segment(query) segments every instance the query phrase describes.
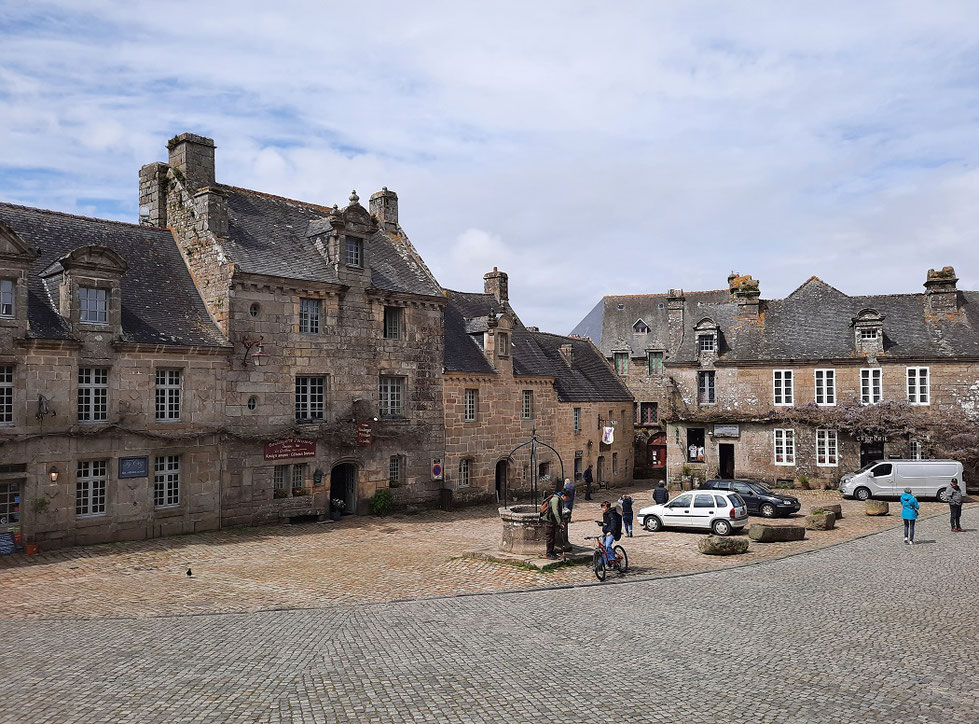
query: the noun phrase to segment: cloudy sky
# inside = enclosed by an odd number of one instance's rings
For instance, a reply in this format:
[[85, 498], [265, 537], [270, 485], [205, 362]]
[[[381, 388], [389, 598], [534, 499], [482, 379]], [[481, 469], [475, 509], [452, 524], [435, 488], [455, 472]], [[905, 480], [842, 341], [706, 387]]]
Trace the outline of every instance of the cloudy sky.
[[165, 139], [186, 130], [216, 138], [218, 181], [309, 201], [343, 205], [353, 187], [365, 198], [383, 185], [399, 192], [402, 225], [445, 287], [479, 291], [482, 274], [496, 265], [510, 274], [511, 297], [524, 322], [567, 333], [603, 294], [722, 288], [730, 270], [755, 275], [766, 297], [784, 296], [813, 274], [851, 294], [920, 291], [927, 268], [953, 264], [965, 288], [979, 289], [979, 27], [972, 2], [495, 2], [152, 2], [0, 0], [0, 200], [131, 221], [137, 217], [138, 166], [165, 157]]

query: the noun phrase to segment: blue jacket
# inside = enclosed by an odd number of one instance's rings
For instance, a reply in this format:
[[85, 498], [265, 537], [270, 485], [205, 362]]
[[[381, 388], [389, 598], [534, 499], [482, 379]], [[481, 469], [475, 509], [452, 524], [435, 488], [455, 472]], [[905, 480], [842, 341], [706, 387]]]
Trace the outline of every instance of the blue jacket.
[[907, 520], [913, 520], [918, 518], [919, 506], [917, 499], [911, 493], [902, 493], [900, 500], [902, 507], [902, 511], [901, 518]]

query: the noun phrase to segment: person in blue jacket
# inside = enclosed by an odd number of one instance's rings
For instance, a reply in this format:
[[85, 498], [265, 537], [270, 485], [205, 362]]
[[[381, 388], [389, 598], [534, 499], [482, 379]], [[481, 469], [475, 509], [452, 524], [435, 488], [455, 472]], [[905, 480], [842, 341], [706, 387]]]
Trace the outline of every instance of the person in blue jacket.
[[904, 531], [905, 533], [904, 542], [910, 545], [914, 545], [914, 533], [916, 520], [919, 514], [919, 503], [912, 493], [910, 488], [905, 488], [904, 492], [901, 496], [900, 500], [902, 507], [902, 518], [904, 522]]

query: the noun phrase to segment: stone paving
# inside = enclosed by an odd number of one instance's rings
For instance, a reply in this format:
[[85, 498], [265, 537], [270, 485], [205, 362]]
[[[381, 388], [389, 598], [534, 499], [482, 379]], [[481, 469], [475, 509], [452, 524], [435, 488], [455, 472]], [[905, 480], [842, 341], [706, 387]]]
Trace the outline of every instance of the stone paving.
[[969, 507], [962, 516], [967, 533], [949, 534], [944, 517], [920, 521], [917, 547], [904, 546], [896, 529], [806, 554], [679, 578], [642, 579], [553, 590], [356, 605], [333, 603], [319, 609], [114, 620], [0, 620], [7, 655], [0, 660], [0, 722], [498, 722], [502, 721], [781, 722], [975, 722], [979, 679], [972, 654], [979, 646], [975, 622], [979, 613], [979, 507]]
[[[33, 618], [130, 617], [317, 607], [333, 600], [356, 603], [576, 584], [594, 580], [587, 566], [562, 567], [548, 573], [462, 557], [466, 550], [500, 540], [501, 525], [495, 506], [448, 512], [431, 511], [412, 516], [344, 518], [340, 523], [289, 525], [234, 529], [138, 542], [73, 548], [27, 557], [23, 555], [0, 557], [0, 617]], [[732, 557], [703, 556], [697, 552], [697, 541], [705, 532], [659, 532], [652, 535], [638, 528], [634, 537], [622, 539], [630, 557], [630, 577], [655, 576], [716, 569], [760, 561], [831, 544], [901, 524], [896, 513], [883, 518], [865, 517], [862, 502], [843, 501], [845, 516], [835, 531], [810, 531], [805, 542], [752, 544], [747, 555]], [[591, 546], [583, 537], [597, 533], [598, 502], [605, 497], [616, 498], [621, 491], [603, 491], [590, 504], [580, 499], [571, 528], [571, 541]], [[795, 491], [804, 502], [803, 513], [825, 502], [841, 502], [836, 491]], [[635, 488], [636, 511], [651, 500], [649, 488]], [[923, 514], [947, 513], [947, 506], [924, 501]], [[803, 525], [802, 514], [788, 520]]]

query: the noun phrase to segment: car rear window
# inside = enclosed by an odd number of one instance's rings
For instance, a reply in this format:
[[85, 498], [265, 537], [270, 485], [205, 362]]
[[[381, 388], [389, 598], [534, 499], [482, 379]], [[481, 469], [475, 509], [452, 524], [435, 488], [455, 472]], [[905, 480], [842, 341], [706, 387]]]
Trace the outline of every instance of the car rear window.
[[715, 496], [715, 502], [717, 506], [726, 508], [729, 504], [727, 500], [723, 496], [717, 495], [719, 496]]
[[697, 508], [714, 508], [714, 496], [710, 495], [696, 495], [694, 507]]
[[743, 507], [746, 505], [744, 500], [739, 495], [735, 493], [731, 493], [729, 497], [730, 497], [736, 507]]

